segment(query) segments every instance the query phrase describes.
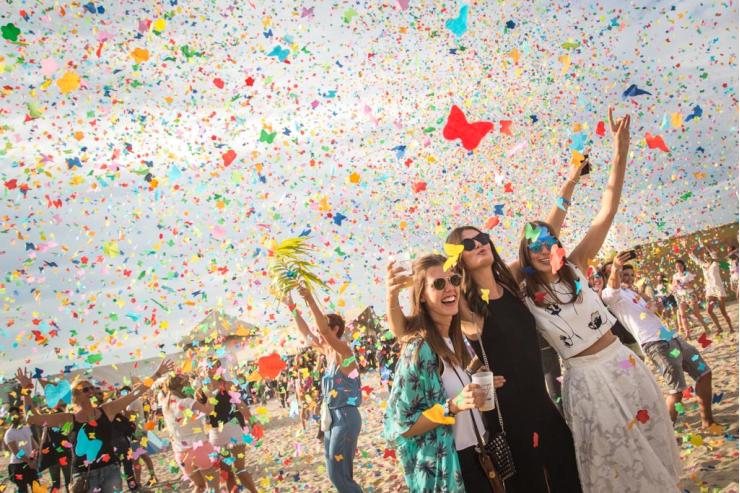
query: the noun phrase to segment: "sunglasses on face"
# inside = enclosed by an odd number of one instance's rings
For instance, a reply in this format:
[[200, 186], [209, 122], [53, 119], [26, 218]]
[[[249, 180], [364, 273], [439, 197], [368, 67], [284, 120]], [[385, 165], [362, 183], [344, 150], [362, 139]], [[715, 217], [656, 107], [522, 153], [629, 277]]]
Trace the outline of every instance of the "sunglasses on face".
[[433, 288], [439, 291], [443, 291], [445, 288], [448, 281], [454, 287], [459, 287], [463, 278], [460, 275], [454, 274], [448, 278], [438, 278], [434, 280], [431, 284]]
[[548, 235], [537, 239], [536, 241], [529, 243], [528, 247], [530, 251], [537, 252], [541, 250], [543, 246], [546, 246], [548, 250], [554, 245], [558, 243], [558, 240], [554, 236]]
[[465, 239], [461, 241], [465, 251], [473, 251], [476, 247], [476, 242], [480, 244], [481, 246], [489, 243], [491, 237], [487, 234], [482, 232], [473, 238]]
[[78, 392], [85, 393], [91, 392], [93, 389], [94, 391], [93, 387], [89, 386], [85, 386], [77, 389]]

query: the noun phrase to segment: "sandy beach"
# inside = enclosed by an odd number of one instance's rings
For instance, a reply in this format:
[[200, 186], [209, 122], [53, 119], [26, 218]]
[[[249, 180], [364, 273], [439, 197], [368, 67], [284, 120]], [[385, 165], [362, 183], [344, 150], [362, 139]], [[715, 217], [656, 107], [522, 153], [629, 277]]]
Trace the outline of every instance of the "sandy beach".
[[[714, 405], [715, 420], [722, 425], [722, 433], [713, 433], [700, 429], [698, 406], [695, 396], [684, 400], [685, 414], [679, 417], [675, 434], [682, 440], [681, 453], [684, 471], [680, 484], [682, 492], [738, 492], [738, 335], [734, 333], [722, 337], [710, 336], [711, 344], [701, 351], [713, 369], [714, 395], [719, 402]], [[253, 412], [266, 420], [264, 439], [249, 451], [248, 463], [260, 490], [266, 492], [306, 492], [317, 493], [333, 491], [333, 487], [327, 478], [322, 443], [316, 439], [317, 423], [312, 423], [306, 433], [302, 432], [297, 418], [289, 417], [289, 409], [281, 409], [278, 401], [272, 400], [264, 408], [252, 407]], [[380, 386], [377, 373], [363, 376], [363, 383], [373, 389], [362, 405], [363, 428], [355, 461], [355, 476], [366, 491], [376, 493], [406, 490], [399, 464], [386, 449], [384, 442], [380, 439], [383, 411], [388, 394]], [[159, 481], [153, 488], [156, 492], [190, 491], [189, 485], [182, 480], [170, 450], [166, 450], [153, 457]], [[737, 321], [738, 307], [734, 302], [729, 308], [732, 317]], [[7, 456], [2, 462], [2, 471], [6, 471]]]

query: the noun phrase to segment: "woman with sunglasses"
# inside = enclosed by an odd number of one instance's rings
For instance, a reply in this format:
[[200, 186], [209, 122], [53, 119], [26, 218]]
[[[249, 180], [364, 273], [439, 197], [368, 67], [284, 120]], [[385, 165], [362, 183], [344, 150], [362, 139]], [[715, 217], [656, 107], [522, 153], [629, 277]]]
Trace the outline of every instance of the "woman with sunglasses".
[[[402, 342], [401, 354], [396, 369], [396, 375], [388, 401], [384, 423], [384, 437], [394, 444], [403, 468], [406, 482], [411, 492], [490, 492], [491, 488], [483, 470], [478, 462], [475, 449], [478, 442], [476, 434], [484, 435], [484, 426], [479, 409], [485, 402], [486, 392], [471, 380], [465, 369], [471, 361], [471, 356], [466, 349], [458, 312], [461, 278], [457, 273], [444, 271], [445, 257], [438, 255], [425, 255], [415, 262], [413, 268], [412, 314], [406, 323], [407, 330]], [[505, 380], [499, 376], [495, 380], [496, 387], [502, 386]]]
[[[478, 357], [482, 361], [481, 342], [492, 366], [491, 371], [506, 378], [506, 386], [497, 394], [505, 431], [517, 471], [506, 483], [507, 492], [531, 493], [550, 492], [574, 493], [581, 490], [579, 481], [572, 436], [562, 416], [550, 398], [545, 385], [542, 356], [533, 317], [521, 299], [521, 292], [514, 272], [518, 272], [518, 260], [508, 266], [497, 252], [489, 235], [474, 227], [456, 228], [447, 238], [447, 243], [464, 246], [458, 265], [463, 274], [462, 295], [459, 299], [462, 330], [470, 341]], [[391, 262], [388, 266], [388, 293], [387, 300], [390, 328], [396, 337], [403, 338], [408, 332], [408, 322], [398, 302], [399, 293], [411, 278], [402, 274], [403, 269]], [[585, 159], [580, 166], [573, 167], [547, 219], [559, 230], [564, 220], [573, 191], [587, 162]], [[483, 412], [489, 433], [502, 431], [497, 411]]]
[[362, 424], [362, 419], [358, 408], [362, 402], [361, 382], [358, 365], [351, 346], [342, 339], [345, 327], [344, 319], [337, 314], [325, 315], [319, 307], [310, 290], [303, 284], [297, 289], [311, 311], [318, 328], [319, 335], [314, 334], [298, 310], [290, 295], [286, 296], [284, 301], [295, 318], [297, 329], [326, 359], [327, 367], [324, 371], [321, 381], [322, 396], [321, 429], [324, 433], [324, 448], [329, 478], [340, 493], [361, 493], [362, 489], [353, 478], [353, 461]]
[[526, 224], [520, 243], [519, 258], [525, 277], [525, 301], [536, 321], [537, 329], [558, 352], [564, 362], [563, 407], [566, 420], [572, 431], [580, 477], [585, 492], [621, 491], [676, 491], [681, 468], [672, 426], [659, 389], [648, 369], [638, 357], [621, 343], [611, 330], [615, 320], [596, 293], [587, 286], [587, 261], [599, 252], [617, 212], [624, 180], [629, 143], [629, 115], [615, 123], [610, 110], [610, 125], [615, 138], [614, 158], [607, 187], [602, 196], [601, 207], [584, 237], [567, 257], [556, 234], [546, 222], [536, 221]]
[[[105, 403], [93, 402], [92, 398], [96, 389], [89, 381], [83, 378], [77, 378], [72, 384], [72, 402], [76, 409], [74, 413], [63, 412], [50, 414], [37, 414], [33, 408], [29, 411], [28, 423], [41, 426], [62, 427], [71, 423], [74, 436], [75, 452], [75, 476], [87, 477], [90, 493], [120, 493], [123, 487], [120, 466], [121, 456], [125, 451], [115, 449], [116, 433], [113, 424], [115, 416], [123, 412], [132, 401], [147, 392], [151, 384], [140, 383], [127, 395]], [[169, 360], [165, 359], [146, 382], [152, 382], [173, 369], [175, 365]], [[17, 381], [25, 388], [33, 388], [32, 380], [24, 370], [19, 369], [16, 374]]]

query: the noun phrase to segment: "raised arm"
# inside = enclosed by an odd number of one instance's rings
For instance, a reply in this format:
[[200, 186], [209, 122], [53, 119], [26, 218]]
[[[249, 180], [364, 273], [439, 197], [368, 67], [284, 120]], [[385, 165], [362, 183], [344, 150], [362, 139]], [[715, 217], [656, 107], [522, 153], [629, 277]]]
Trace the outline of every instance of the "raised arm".
[[609, 107], [609, 122], [614, 141], [614, 152], [608, 184], [602, 196], [600, 209], [585, 236], [572, 252], [569, 259], [584, 271], [588, 260], [596, 255], [600, 249], [608, 233], [618, 209], [623, 186], [630, 141], [629, 127], [630, 123], [630, 114], [615, 122], [613, 116], [613, 108]]
[[296, 323], [296, 326], [298, 330], [304, 337], [310, 345], [317, 347], [322, 345], [316, 336], [310, 329], [294, 302], [289, 292], [282, 300], [291, 312]]
[[570, 205], [573, 192], [580, 178], [583, 167], [588, 163], [588, 156], [591, 149], [587, 149], [585, 155], [586, 157], [579, 165], [571, 167], [571, 170], [567, 179], [560, 189], [559, 195], [556, 199], [554, 204], [551, 209], [546, 221], [550, 226], [554, 236], [559, 236], [564, 221], [567, 214], [567, 211]]
[[[352, 350], [346, 342], [337, 337], [335, 333], [331, 330], [326, 317], [319, 307], [310, 290], [305, 286], [299, 286], [299, 292], [306, 302], [314, 317], [319, 332], [321, 336], [332, 349], [338, 353], [343, 360], [347, 360], [354, 357]], [[344, 365], [344, 363], [340, 369], [343, 373], [348, 374], [357, 368], [357, 364], [353, 361]]]
[[387, 287], [387, 316], [391, 332], [393, 333], [396, 338], [400, 338], [408, 334], [407, 325], [407, 319], [401, 307], [399, 299], [399, 294], [406, 284], [411, 280], [411, 276], [401, 274], [405, 270], [401, 267], [394, 267], [395, 261], [390, 261], [387, 266], [387, 279], [386, 283]]
[[38, 412], [30, 396], [33, 386], [33, 382], [29, 374], [25, 369], [19, 368], [16, 373], [15, 377], [21, 387], [21, 394], [24, 402], [26, 421], [29, 425], [60, 427], [73, 420], [73, 414], [69, 413], [62, 413], [42, 414]]
[[[142, 396], [150, 390], [151, 384], [145, 380], [134, 387], [133, 390], [126, 395], [112, 401], [106, 402], [99, 407], [106, 413], [107, 417], [111, 420], [118, 414], [124, 411], [128, 405], [138, 398]], [[149, 377], [151, 381], [155, 381], [163, 375], [174, 369], [174, 363], [167, 359], [163, 359], [156, 371]]]

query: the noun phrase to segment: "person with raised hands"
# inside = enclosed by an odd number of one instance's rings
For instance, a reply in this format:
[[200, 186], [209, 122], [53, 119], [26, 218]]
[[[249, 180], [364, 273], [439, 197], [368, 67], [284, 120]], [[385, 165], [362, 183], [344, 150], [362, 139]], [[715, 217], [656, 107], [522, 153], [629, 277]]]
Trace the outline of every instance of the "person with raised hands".
[[[174, 365], [170, 360], [164, 359], [153, 374], [134, 387], [132, 391], [125, 396], [103, 403], [93, 398], [96, 388], [88, 379], [77, 377], [72, 384], [72, 402], [75, 407], [75, 413], [61, 412], [40, 415], [32, 406], [28, 413], [28, 423], [41, 426], [62, 427], [71, 423], [74, 436], [75, 468], [75, 483], [87, 483], [87, 491], [102, 493], [119, 493], [123, 487], [120, 465], [125, 450], [118, 450], [115, 445], [117, 438], [113, 423], [116, 415], [123, 412], [132, 401], [148, 392], [153, 382], [173, 369]], [[24, 389], [33, 389], [33, 383], [28, 373], [23, 369], [18, 369], [16, 379]]]
[[695, 392], [699, 399], [702, 424], [704, 428], [710, 428], [714, 423], [712, 412], [712, 371], [698, 350], [676, 333], [667, 329], [651, 307], [651, 300], [644, 295], [634, 290], [635, 282], [634, 268], [626, 263], [629, 259], [628, 252], [622, 252], [615, 257], [611, 265], [605, 267], [605, 271], [610, 271], [607, 287], [601, 293], [602, 298], [619, 320], [634, 334], [646, 355], [661, 372], [665, 383], [669, 387], [666, 397], [666, 406], [672, 421], [675, 422], [678, 416], [677, 406], [681, 403], [684, 390], [688, 388], [684, 373], [688, 373], [696, 381]]
[[324, 314], [309, 288], [302, 284], [298, 288], [298, 292], [305, 302], [313, 317], [318, 333], [311, 331], [289, 294], [283, 300], [293, 314], [298, 331], [327, 359], [321, 382], [322, 394], [321, 429], [324, 433], [324, 450], [329, 478], [340, 493], [361, 493], [362, 489], [353, 478], [353, 461], [362, 424], [362, 419], [358, 408], [362, 402], [361, 382], [358, 365], [351, 347], [342, 337], [345, 329], [344, 319], [338, 313]]

